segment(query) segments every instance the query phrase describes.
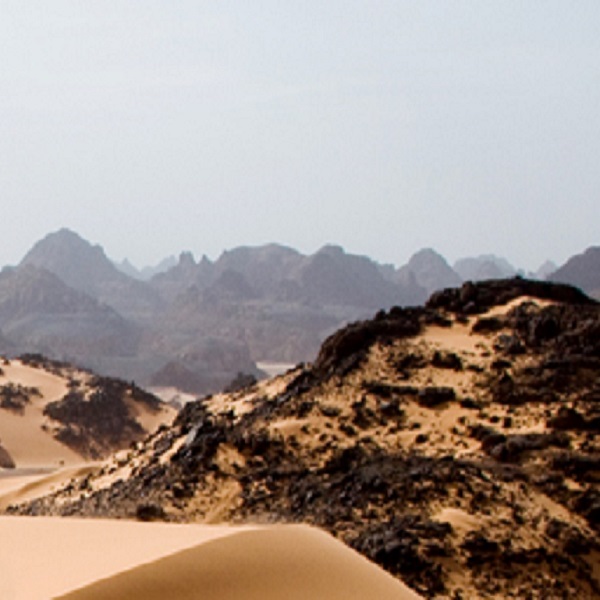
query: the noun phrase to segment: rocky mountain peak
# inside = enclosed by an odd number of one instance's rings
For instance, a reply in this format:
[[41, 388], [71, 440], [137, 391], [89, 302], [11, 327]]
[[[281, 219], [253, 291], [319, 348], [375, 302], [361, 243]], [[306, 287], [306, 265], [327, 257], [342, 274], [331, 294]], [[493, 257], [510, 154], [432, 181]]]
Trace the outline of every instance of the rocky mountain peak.
[[566, 263], [549, 275], [548, 279], [553, 281], [567, 283], [578, 286], [588, 293], [600, 298], [600, 247], [590, 247], [583, 252], [570, 258]]
[[159, 301], [154, 291], [144, 283], [121, 272], [107, 257], [101, 246], [93, 245], [71, 230], [64, 228], [49, 235], [37, 242], [21, 261], [20, 266], [32, 265], [46, 270], [57, 276], [66, 284], [74, 289], [82, 291], [102, 302], [108, 304], [128, 318], [143, 319], [158, 305]]
[[432, 248], [424, 248], [411, 256], [407, 264], [399, 269], [397, 276], [398, 280], [408, 284], [410, 280], [409, 273], [413, 274], [418, 284], [422, 287], [430, 294], [437, 290], [458, 285], [462, 282], [460, 276], [452, 269], [444, 258]]
[[481, 281], [489, 279], [497, 279], [515, 276], [517, 270], [505, 259], [492, 254], [483, 254], [476, 257], [468, 257], [457, 260], [453, 266], [454, 269], [464, 281]]
[[101, 246], [93, 245], [71, 230], [63, 228], [57, 232], [51, 233], [41, 240], [37, 242], [21, 261], [21, 266], [32, 265], [46, 269], [61, 278], [64, 282], [72, 287], [86, 291], [91, 293], [101, 283], [111, 279], [120, 279], [128, 277], [119, 271], [106, 256]]

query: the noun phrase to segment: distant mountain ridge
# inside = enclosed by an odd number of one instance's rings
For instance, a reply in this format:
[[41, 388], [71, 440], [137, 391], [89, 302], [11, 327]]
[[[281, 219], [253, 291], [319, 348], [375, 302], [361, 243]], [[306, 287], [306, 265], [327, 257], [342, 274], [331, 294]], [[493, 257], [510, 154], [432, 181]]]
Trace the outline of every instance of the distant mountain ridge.
[[5, 269], [0, 274], [0, 330], [11, 343], [8, 350], [12, 352], [41, 352], [60, 358], [94, 365], [97, 357], [118, 355], [127, 356], [136, 352], [139, 336], [139, 328], [124, 318], [112, 308], [87, 294], [68, 286], [58, 277], [47, 270], [30, 265], [15, 269]]
[[600, 298], [600, 247], [590, 247], [581, 254], [576, 255], [567, 260], [565, 264], [549, 275], [549, 280], [558, 282], [567, 283], [579, 287], [596, 298]]
[[120, 262], [113, 262], [114, 266], [120, 271], [129, 276], [141, 280], [146, 281], [158, 274], [169, 270], [177, 264], [177, 260], [173, 255], [165, 258], [157, 264], [153, 266], [146, 266], [141, 269], [137, 268], [126, 258]]
[[82, 291], [102, 302], [110, 305], [126, 317], [140, 318], [144, 314], [149, 315], [160, 307], [160, 300], [147, 285], [126, 275], [116, 268], [106, 256], [103, 249], [98, 245], [93, 246], [75, 233], [67, 229], [63, 229], [48, 235], [34, 245], [21, 261], [20, 266], [33, 265], [47, 270], [55, 274], [68, 286]]
[[342, 325], [396, 305], [420, 305], [436, 290], [459, 285], [467, 275], [472, 279], [513, 275], [517, 270], [504, 259], [491, 255], [458, 260], [453, 267], [431, 247], [419, 251], [403, 266], [382, 265], [365, 256], [354, 255], [335, 245], [327, 245], [309, 256], [279, 244], [235, 248], [224, 252], [214, 262], [204, 256], [197, 262], [190, 252], [182, 252], [177, 260], [170, 257], [158, 264], [151, 278], [147, 269], [138, 270], [126, 261], [117, 266], [106, 255], [101, 246], [89, 243], [74, 232], [63, 228], [36, 243], [15, 269], [5, 269], [0, 277], [0, 350], [42, 351], [61, 359], [78, 360], [102, 373], [150, 383], [179, 386], [198, 393], [219, 390], [241, 371], [259, 376], [256, 361], [291, 363], [312, 360], [321, 342]]
[[449, 287], [454, 287], [461, 284], [462, 280], [455, 270], [453, 270], [442, 256], [430, 248], [423, 249], [416, 253], [410, 258], [408, 264], [397, 270], [396, 279], [400, 281], [405, 281], [408, 285], [412, 274], [419, 285], [423, 287], [430, 294], [438, 290]]
[[517, 274], [517, 269], [510, 264], [506, 259], [490, 254], [486, 254], [475, 257], [468, 257], [457, 260], [454, 265], [454, 271], [458, 274], [462, 281], [478, 281], [490, 279], [498, 279], [511, 277]]

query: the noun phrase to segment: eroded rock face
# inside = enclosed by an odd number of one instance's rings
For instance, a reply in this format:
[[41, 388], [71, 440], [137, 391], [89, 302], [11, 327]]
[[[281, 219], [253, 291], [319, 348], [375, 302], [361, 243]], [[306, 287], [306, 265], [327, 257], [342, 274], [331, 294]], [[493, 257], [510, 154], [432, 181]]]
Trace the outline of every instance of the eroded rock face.
[[[594, 572], [599, 551], [600, 480], [599, 409], [600, 308], [573, 288], [515, 280], [466, 286], [437, 294], [423, 309], [394, 309], [340, 330], [325, 342], [315, 364], [302, 366], [280, 378], [185, 405], [171, 428], [165, 428], [106, 466], [103, 472], [11, 511], [28, 514], [74, 514], [202, 521], [206, 520], [308, 522], [323, 527], [428, 597], [594, 598], [600, 594], [600, 582]], [[493, 326], [473, 327], [490, 317], [498, 320]], [[503, 310], [500, 304], [520, 299]]]

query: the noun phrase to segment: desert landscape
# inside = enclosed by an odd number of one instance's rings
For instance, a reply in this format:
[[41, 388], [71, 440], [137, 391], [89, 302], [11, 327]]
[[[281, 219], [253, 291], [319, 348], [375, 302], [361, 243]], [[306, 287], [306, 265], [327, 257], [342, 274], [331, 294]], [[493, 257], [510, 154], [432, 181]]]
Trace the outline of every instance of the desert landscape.
[[[85, 465], [68, 463], [52, 472], [1, 478], [0, 507], [6, 511], [1, 527], [26, 528], [79, 528], [58, 517], [86, 518], [83, 527], [114, 532], [107, 540], [126, 539], [118, 552], [132, 545], [124, 563], [116, 552], [107, 566], [81, 569], [58, 590], [72, 598], [163, 597], [177, 581], [179, 598], [193, 597], [203, 585], [214, 586], [214, 598], [278, 597], [595, 598], [600, 592], [598, 526], [598, 360], [600, 306], [574, 287], [517, 279], [470, 283], [434, 294], [424, 307], [380, 311], [373, 319], [350, 324], [326, 339], [315, 361], [232, 392], [216, 394], [186, 403], [172, 421], [101, 461]], [[138, 533], [148, 536], [155, 526], [173, 542], [134, 549]], [[264, 581], [248, 584], [247, 577], [256, 570], [256, 556], [267, 565]], [[218, 557], [237, 568], [222, 572]], [[313, 557], [330, 556], [329, 566]], [[303, 581], [295, 584], [289, 568]]]
[[239, 1], [3, 0], [0, 11], [0, 600], [600, 600], [600, 248], [598, 236], [600, 129], [600, 1], [332, 0], [325, 2]]

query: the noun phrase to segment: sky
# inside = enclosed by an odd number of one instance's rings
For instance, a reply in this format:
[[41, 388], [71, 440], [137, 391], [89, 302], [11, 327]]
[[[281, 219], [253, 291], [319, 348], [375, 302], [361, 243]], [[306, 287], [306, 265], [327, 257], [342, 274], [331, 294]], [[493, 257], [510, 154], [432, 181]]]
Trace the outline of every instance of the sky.
[[0, 265], [16, 264], [37, 239], [66, 226], [120, 260], [126, 257], [140, 267], [185, 250], [214, 258], [230, 247], [278, 242], [310, 254], [326, 243], [340, 244], [351, 252], [401, 266], [419, 248], [433, 247], [450, 260], [490, 252], [506, 257], [515, 265], [533, 270], [549, 257], [559, 263], [589, 246], [600, 244], [600, 1], [492, 0], [326, 0], [169, 0], [0, 0]]

